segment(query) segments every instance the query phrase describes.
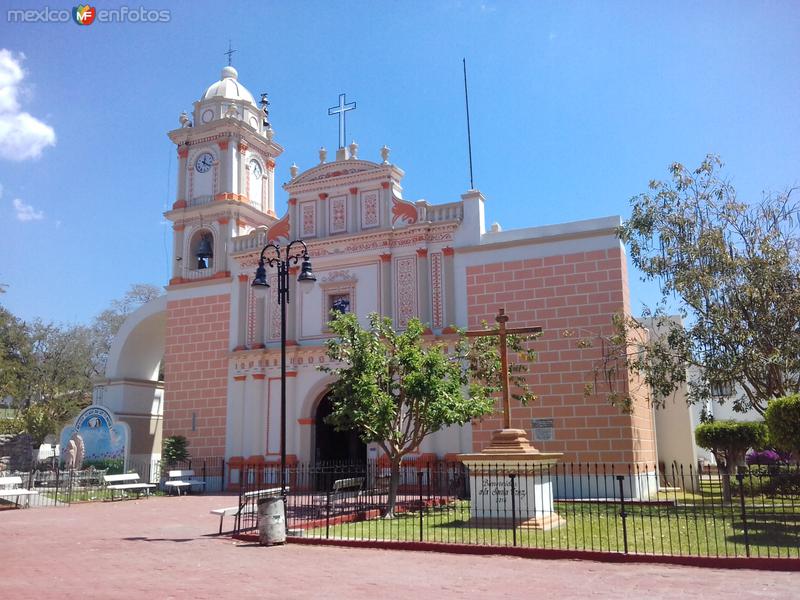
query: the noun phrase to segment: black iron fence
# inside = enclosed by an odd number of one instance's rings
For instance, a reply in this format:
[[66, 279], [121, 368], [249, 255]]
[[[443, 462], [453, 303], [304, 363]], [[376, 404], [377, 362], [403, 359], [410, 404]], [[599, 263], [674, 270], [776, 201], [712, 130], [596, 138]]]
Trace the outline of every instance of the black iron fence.
[[[160, 461], [140, 460], [131, 460], [126, 463], [111, 461], [90, 464], [79, 469], [67, 469], [55, 458], [38, 461], [34, 468], [24, 471], [10, 471], [0, 472], [0, 478], [6, 483], [0, 486], [0, 508], [15, 506], [30, 508], [42, 508], [65, 507], [73, 503], [108, 500], [145, 493], [169, 493], [169, 488], [163, 484], [169, 479], [169, 470], [195, 471], [193, 478], [203, 482], [203, 488], [208, 491], [222, 491], [225, 478], [225, 461], [221, 458], [204, 458], [166, 464]], [[105, 475], [135, 474], [138, 482], [154, 484], [153, 489], [124, 492], [117, 491], [113, 494], [106, 481]], [[26, 492], [15, 496], [15, 490]]]
[[[391, 472], [386, 465], [375, 463], [351, 465], [295, 465], [287, 470], [287, 525], [290, 536], [371, 541], [431, 542], [658, 555], [717, 557], [800, 557], [800, 469], [796, 466], [748, 467], [728, 476], [715, 470], [673, 466], [667, 470], [647, 465], [624, 466], [612, 465], [560, 464], [522, 468], [503, 464], [474, 465], [469, 471], [459, 463], [434, 462], [405, 464], [399, 473], [396, 499], [391, 518], [387, 518]], [[279, 472], [273, 465], [243, 471], [236, 531], [242, 532], [257, 526], [256, 504], [260, 496], [279, 494]]]
[[[524, 468], [508, 464], [473, 465], [469, 471], [461, 462], [411, 460], [403, 464], [397, 476], [396, 499], [388, 519], [392, 471], [384, 462], [357, 463], [295, 464], [286, 468], [285, 479], [287, 486], [286, 512], [289, 535], [315, 538], [378, 541], [428, 542], [674, 556], [800, 558], [800, 467], [787, 465], [749, 466], [727, 476], [715, 468], [600, 465], [562, 463]], [[0, 506], [63, 507], [74, 503], [112, 499], [103, 476], [123, 471], [137, 473], [140, 482], [155, 484], [154, 493], [169, 493], [164, 485], [170, 470], [192, 470], [206, 492], [229, 491], [238, 495], [226, 504], [239, 506], [231, 512], [236, 533], [257, 527], [257, 501], [263, 496], [280, 494], [280, 471], [275, 463], [227, 462], [221, 458], [204, 458], [164, 466], [158, 461], [129, 461], [127, 465], [93, 466], [78, 470], [64, 470], [54, 461], [25, 472], [0, 474], [19, 478], [19, 487], [37, 493], [15, 496], [0, 488]]]

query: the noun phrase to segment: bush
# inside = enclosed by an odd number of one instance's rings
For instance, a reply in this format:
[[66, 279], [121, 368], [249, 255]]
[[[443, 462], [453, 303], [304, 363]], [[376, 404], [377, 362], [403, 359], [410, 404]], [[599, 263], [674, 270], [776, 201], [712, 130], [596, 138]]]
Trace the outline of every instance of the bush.
[[20, 432], [21, 428], [18, 421], [15, 419], [4, 418], [0, 420], [0, 434], [16, 434]]
[[749, 452], [746, 456], [746, 464], [749, 466], [755, 465], [762, 466], [772, 466], [787, 462], [786, 457], [782, 455], [774, 450], [767, 449], [767, 450]]
[[166, 437], [162, 443], [162, 462], [170, 465], [188, 460], [190, 456], [188, 449], [188, 441], [185, 436], [178, 435]]
[[746, 452], [750, 449], [760, 450], [767, 444], [767, 428], [763, 422], [716, 421], [699, 425], [695, 431], [695, 439], [698, 445], [711, 451], [717, 460], [718, 466], [726, 472], [730, 472], [730, 468], [737, 465], [743, 465]]
[[800, 455], [800, 393], [770, 401], [765, 414], [765, 418], [769, 431], [770, 441], [778, 448], [795, 453], [795, 457]]

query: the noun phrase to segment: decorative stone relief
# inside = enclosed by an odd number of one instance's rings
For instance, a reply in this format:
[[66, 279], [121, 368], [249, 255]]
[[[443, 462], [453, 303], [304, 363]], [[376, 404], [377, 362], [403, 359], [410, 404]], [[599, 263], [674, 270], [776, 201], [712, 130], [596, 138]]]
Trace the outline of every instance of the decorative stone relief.
[[269, 317], [269, 340], [280, 340], [280, 331], [281, 319], [280, 306], [278, 302], [278, 277], [276, 274], [270, 276], [269, 281], [270, 284], [268, 304], [270, 313]]
[[316, 234], [316, 211], [315, 202], [306, 202], [301, 204], [301, 232], [303, 237], [314, 237]]
[[347, 228], [346, 212], [347, 196], [337, 196], [330, 199], [329, 206], [330, 221], [329, 222], [329, 230], [331, 234], [346, 232]]
[[442, 271], [442, 252], [434, 252], [429, 255], [431, 286], [432, 312], [431, 318], [432, 322], [431, 324], [433, 328], [441, 328], [443, 325], [443, 300]]
[[396, 281], [395, 282], [397, 314], [397, 328], [405, 328], [411, 318], [418, 316], [417, 287], [417, 260], [416, 256], [408, 256], [396, 259], [395, 264]]
[[413, 203], [400, 199], [393, 195], [392, 198], [392, 226], [403, 225], [411, 225], [417, 223], [418, 219], [417, 207]]
[[374, 190], [372, 191], [366, 191], [361, 194], [361, 225], [362, 229], [366, 229], [376, 227], [379, 225], [379, 213], [378, 192]]
[[257, 317], [256, 312], [256, 297], [252, 285], [247, 285], [247, 323], [246, 344], [251, 347], [256, 342], [255, 338], [256, 320]]

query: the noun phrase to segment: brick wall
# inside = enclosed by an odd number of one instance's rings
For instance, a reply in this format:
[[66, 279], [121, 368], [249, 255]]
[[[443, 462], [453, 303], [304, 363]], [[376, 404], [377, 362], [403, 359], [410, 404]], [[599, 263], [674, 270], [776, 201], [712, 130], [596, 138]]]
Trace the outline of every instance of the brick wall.
[[[167, 332], [165, 356], [165, 388], [163, 436], [184, 435], [189, 441], [189, 449], [193, 457], [224, 456], [225, 447], [230, 307], [230, 295], [223, 294], [197, 298], [169, 301], [167, 305]], [[194, 413], [195, 431], [191, 430]]]
[[[512, 401], [511, 426], [531, 432], [532, 418], [554, 418], [554, 440], [534, 443], [541, 451], [564, 452], [564, 462], [616, 463], [654, 462], [653, 424], [646, 398], [637, 398], [632, 416], [624, 414], [609, 404], [601, 386], [598, 394], [587, 397], [584, 393], [586, 383], [593, 381], [591, 371], [602, 354], [598, 344], [588, 349], [579, 348], [575, 338], [564, 338], [562, 331], [572, 330], [582, 337], [594, 337], [601, 332], [610, 332], [612, 314], [629, 310], [625, 256], [620, 248], [467, 267], [468, 324], [471, 329], [479, 328], [484, 320], [493, 324], [498, 307], [504, 307], [510, 318], [509, 327], [542, 325], [544, 333], [534, 345], [540, 361], [531, 366], [529, 380], [540, 399], [526, 407]], [[473, 426], [473, 444], [476, 451], [488, 445], [492, 430], [502, 427], [502, 415], [494, 415], [483, 419]], [[628, 385], [627, 374], [622, 374], [621, 386]]]

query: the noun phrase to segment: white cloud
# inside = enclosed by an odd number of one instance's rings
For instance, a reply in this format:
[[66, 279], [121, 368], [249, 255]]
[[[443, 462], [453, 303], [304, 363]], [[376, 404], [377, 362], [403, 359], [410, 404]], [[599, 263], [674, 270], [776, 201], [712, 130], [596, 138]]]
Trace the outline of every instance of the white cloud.
[[24, 55], [19, 53], [16, 57], [7, 49], [0, 49], [0, 158], [19, 161], [39, 157], [45, 147], [55, 145], [56, 137], [53, 128], [26, 112], [22, 112], [18, 99], [25, 73], [21, 66]]
[[13, 205], [16, 212], [16, 216], [19, 221], [24, 222], [43, 219], [44, 215], [43, 211], [36, 210], [33, 206], [25, 203], [18, 198], [13, 200]]

